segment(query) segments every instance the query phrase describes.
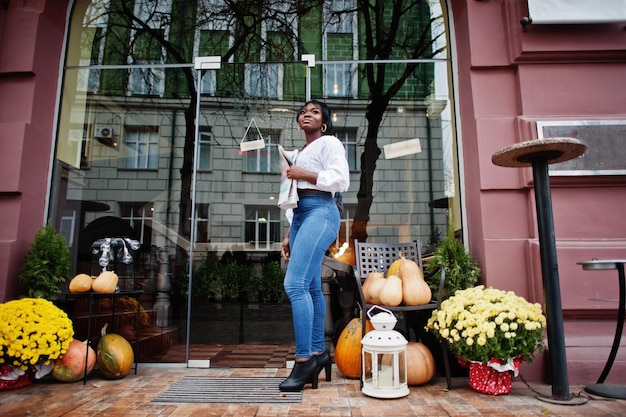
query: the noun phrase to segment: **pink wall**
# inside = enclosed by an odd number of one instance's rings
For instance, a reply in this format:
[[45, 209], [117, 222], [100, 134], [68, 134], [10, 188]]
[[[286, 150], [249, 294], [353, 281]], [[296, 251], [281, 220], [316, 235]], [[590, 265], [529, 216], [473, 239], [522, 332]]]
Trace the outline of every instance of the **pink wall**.
[[[451, 1], [454, 21], [458, 62], [458, 93], [463, 147], [465, 196], [467, 207], [467, 227], [471, 252], [479, 259], [486, 285], [511, 290], [534, 301], [543, 302], [543, 294], [534, 195], [531, 169], [503, 168], [492, 164], [491, 155], [498, 150], [515, 143], [538, 138], [535, 123], [539, 120], [626, 119], [626, 31], [623, 24], [573, 25], [529, 25], [525, 32], [519, 23], [521, 18], [528, 15], [526, 1], [467, 1]], [[626, 258], [626, 178], [622, 176], [597, 176], [593, 177], [551, 177], [552, 198], [563, 309], [565, 315], [572, 310], [598, 311], [616, 309], [616, 304], [596, 301], [602, 298], [616, 298], [617, 276], [616, 271], [586, 272], [575, 262], [596, 258], [603, 259]], [[540, 363], [533, 370], [538, 376], [541, 372]]]
[[45, 222], [45, 200], [48, 193], [48, 182], [55, 113], [55, 104], [58, 90], [59, 68], [64, 32], [67, 1], [26, 0], [22, 1], [9, 1], [5, 10], [0, 10], [0, 138], [2, 145], [0, 156], [0, 225], [0, 303], [18, 295], [17, 276], [34, 235]]

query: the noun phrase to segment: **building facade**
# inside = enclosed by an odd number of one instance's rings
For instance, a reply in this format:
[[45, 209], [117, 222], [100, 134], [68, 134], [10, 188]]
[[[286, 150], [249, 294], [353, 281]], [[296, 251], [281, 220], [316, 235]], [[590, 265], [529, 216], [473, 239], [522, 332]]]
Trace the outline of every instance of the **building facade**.
[[[562, 298], [568, 341], [574, 341], [586, 324], [597, 330], [602, 345], [613, 329], [617, 281], [608, 270], [592, 277], [576, 263], [590, 258], [623, 258], [626, 241], [624, 220], [618, 204], [626, 197], [618, 142], [624, 137], [626, 42], [625, 24], [600, 17], [594, 22], [556, 22], [539, 16], [530, 24], [519, 23], [533, 11], [526, 0], [427, 2], [417, 22], [436, 17], [441, 26], [430, 28], [428, 52], [414, 62], [405, 56], [396, 56], [384, 65], [389, 74], [414, 63], [419, 67], [386, 106], [375, 143], [382, 152], [371, 177], [362, 176], [369, 162], [361, 158], [371, 140], [371, 85], [366, 83], [367, 56], [361, 45], [368, 29], [361, 14], [340, 14], [352, 2], [328, 2], [334, 6], [313, 8], [305, 19], [293, 20], [286, 4], [279, 19], [268, 19], [257, 36], [239, 37], [228, 20], [202, 19], [198, 2], [161, 2], [153, 9], [132, 8], [135, 16], [152, 16], [150, 27], [123, 26], [120, 14], [105, 12], [88, 2], [8, 2], [0, 12], [0, 132], [6, 147], [3, 156], [2, 206], [0, 296], [5, 301], [20, 294], [16, 277], [34, 234], [50, 217], [73, 251], [75, 273], [94, 267], [92, 244], [108, 233], [131, 234], [144, 248], [135, 255], [143, 266], [134, 279], [156, 298], [187, 279], [183, 254], [227, 256], [258, 269], [274, 260], [287, 224], [275, 202], [280, 175], [275, 147], [298, 148], [302, 143], [295, 124], [295, 112], [308, 96], [328, 101], [336, 115], [335, 132], [344, 142], [352, 170], [350, 190], [344, 195], [343, 228], [336, 245], [352, 240], [354, 223], [369, 200], [366, 234], [373, 241], [420, 240], [426, 251], [452, 218], [483, 270], [482, 282], [543, 303], [543, 292], [531, 169], [506, 169], [491, 164], [491, 155], [505, 146], [540, 137], [577, 136], [588, 143], [589, 153], [574, 164], [552, 167], [551, 180]], [[238, 49], [216, 68], [203, 69], [195, 57], [227, 55], [235, 39], [247, 39], [249, 50]], [[385, 145], [407, 142], [417, 137], [422, 150], [386, 160]], [[544, 355], [526, 373], [542, 379]], [[263, 149], [243, 150], [242, 143], [263, 139]], [[179, 61], [172, 61], [169, 44], [181, 45]], [[337, 17], [323, 28], [311, 29], [334, 11]], [[280, 21], [296, 29], [297, 41], [280, 28]], [[162, 34], [165, 41], [155, 45], [145, 33]], [[437, 34], [443, 34], [443, 53], [437, 53]], [[94, 2], [120, 8], [127, 2]], [[371, 193], [364, 185], [364, 178], [372, 178]], [[567, 353], [579, 354], [571, 342]], [[602, 362], [604, 358], [593, 356], [585, 360]], [[114, 44], [125, 44], [124, 55]], [[445, 200], [443, 210], [435, 202]]]

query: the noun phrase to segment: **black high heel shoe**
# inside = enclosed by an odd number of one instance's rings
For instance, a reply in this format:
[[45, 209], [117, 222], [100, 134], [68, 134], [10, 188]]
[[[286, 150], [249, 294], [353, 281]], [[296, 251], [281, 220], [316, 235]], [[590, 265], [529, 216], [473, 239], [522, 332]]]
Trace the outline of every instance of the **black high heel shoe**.
[[316, 355], [311, 357], [311, 358], [303, 362], [296, 361], [289, 377], [282, 382], [279, 386], [280, 391], [288, 392], [301, 391], [306, 383], [311, 382], [313, 389], [317, 389], [318, 381], [318, 376], [320, 369]]
[[325, 369], [325, 380], [330, 383], [331, 379], [332, 365], [333, 362], [331, 357], [328, 352], [324, 351], [324, 352], [316, 356], [318, 363], [318, 374], [323, 369]]

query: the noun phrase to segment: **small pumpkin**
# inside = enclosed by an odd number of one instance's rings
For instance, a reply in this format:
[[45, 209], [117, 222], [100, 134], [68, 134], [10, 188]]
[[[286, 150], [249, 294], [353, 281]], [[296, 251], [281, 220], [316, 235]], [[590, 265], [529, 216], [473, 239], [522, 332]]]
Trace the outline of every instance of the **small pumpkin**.
[[[362, 326], [362, 322], [360, 318], [353, 318], [342, 331], [336, 343], [334, 355], [335, 364], [340, 372], [347, 378], [356, 379], [361, 377], [361, 352]], [[366, 322], [366, 333], [374, 329], [368, 319]]]
[[93, 279], [92, 277], [84, 273], [80, 273], [73, 277], [70, 282], [68, 288], [71, 293], [82, 293], [90, 291], [92, 287]]
[[386, 274], [387, 277], [394, 275], [398, 276], [398, 272], [403, 259], [404, 259], [402, 252], [399, 252], [398, 257], [398, 259], [393, 262], [389, 267]]
[[369, 290], [370, 287], [373, 281], [380, 279], [384, 280], [384, 274], [374, 269], [374, 271], [370, 272], [366, 277], [366, 278], [363, 282], [362, 286], [362, 290], [365, 300], [366, 303], [370, 303]]
[[398, 272], [402, 282], [402, 302], [407, 306], [414, 306], [423, 305], [429, 303], [432, 297], [432, 291], [424, 279], [423, 273], [420, 267], [412, 260], [402, 257], [400, 266]]
[[382, 287], [379, 294], [380, 303], [386, 306], [390, 306], [394, 307], [400, 305], [403, 299], [403, 285], [402, 281], [397, 275], [391, 275], [386, 278], [385, 283]]
[[50, 374], [57, 380], [64, 382], [74, 382], [80, 380], [85, 376], [85, 371], [88, 375], [93, 369], [96, 362], [96, 352], [89, 346], [87, 341], [82, 342], [74, 338], [70, 343], [66, 352], [60, 357], [54, 361], [54, 366]]
[[127, 375], [133, 367], [134, 361], [134, 353], [132, 347], [128, 341], [120, 335], [112, 333], [106, 334], [107, 324], [105, 324], [101, 332], [101, 337], [98, 343], [96, 356], [97, 360], [98, 368], [102, 374], [107, 379], [120, 379]]
[[363, 295], [366, 299], [366, 303], [371, 304], [381, 304], [380, 295], [382, 288], [386, 282], [386, 278], [379, 278], [381, 279], [376, 279], [370, 283], [367, 292], [368, 293]]
[[117, 274], [112, 271], [104, 270], [93, 280], [92, 287], [93, 291], [97, 293], [112, 293], [116, 291], [117, 286], [119, 278]]
[[435, 376], [436, 368], [434, 358], [431, 352], [426, 345], [418, 342], [409, 342], [406, 346], [407, 376], [407, 385], [421, 385], [430, 381]]

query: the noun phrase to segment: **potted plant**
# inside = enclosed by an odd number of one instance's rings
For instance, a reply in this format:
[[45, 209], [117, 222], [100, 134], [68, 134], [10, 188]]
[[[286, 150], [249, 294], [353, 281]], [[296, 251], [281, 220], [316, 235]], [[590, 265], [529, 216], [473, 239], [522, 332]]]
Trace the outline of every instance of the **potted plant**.
[[20, 271], [18, 278], [21, 285], [29, 297], [42, 298], [52, 301], [56, 300], [61, 291], [60, 285], [65, 282], [69, 275], [71, 254], [66, 245], [66, 241], [64, 237], [56, 232], [49, 222], [43, 228], [38, 231], [34, 238], [25, 262]]
[[443, 265], [445, 272], [445, 282], [443, 300], [455, 294], [456, 291], [472, 287], [477, 284], [481, 271], [475, 259], [466, 249], [462, 241], [456, 237], [453, 228], [451, 221], [446, 235], [436, 248], [434, 253], [425, 264], [426, 279], [434, 295], [437, 292], [441, 275], [440, 265]]
[[31, 384], [34, 378], [40, 378], [51, 372], [54, 366], [54, 360], [62, 356], [67, 350], [73, 339], [74, 332], [72, 322], [65, 313], [51, 302], [42, 298], [22, 298], [0, 304], [0, 390], [16, 389]]
[[[520, 363], [531, 362], [535, 352], [543, 348], [543, 332], [546, 326], [546, 319], [542, 313], [541, 304], [531, 303], [511, 292], [481, 286], [457, 291], [455, 295], [442, 302], [440, 309], [434, 310], [425, 328], [434, 334], [462, 363], [470, 368], [470, 386], [480, 392], [492, 394], [505, 394], [511, 391], [511, 373], [517, 374]], [[495, 382], [489, 380], [493, 377]]]

